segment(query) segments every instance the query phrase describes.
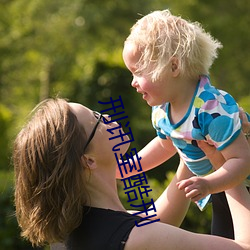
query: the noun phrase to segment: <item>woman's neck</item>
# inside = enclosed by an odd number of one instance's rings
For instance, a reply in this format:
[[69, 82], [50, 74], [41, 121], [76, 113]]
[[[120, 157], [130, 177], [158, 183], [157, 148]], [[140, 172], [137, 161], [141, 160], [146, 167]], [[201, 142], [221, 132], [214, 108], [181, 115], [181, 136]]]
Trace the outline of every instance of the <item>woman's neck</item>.
[[89, 196], [89, 201], [86, 205], [94, 207], [96, 207], [115, 210], [118, 211], [126, 211], [121, 202], [118, 195], [117, 186], [115, 175], [115, 172], [101, 166], [102, 167], [97, 167], [97, 168], [90, 171], [92, 172], [88, 174], [86, 178], [87, 182], [86, 185]]

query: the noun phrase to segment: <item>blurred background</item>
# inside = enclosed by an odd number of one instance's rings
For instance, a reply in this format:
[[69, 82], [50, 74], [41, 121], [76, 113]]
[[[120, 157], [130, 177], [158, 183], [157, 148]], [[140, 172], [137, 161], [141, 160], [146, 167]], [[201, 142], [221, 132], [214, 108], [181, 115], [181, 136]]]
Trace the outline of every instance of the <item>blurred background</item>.
[[[121, 94], [135, 140], [132, 145], [139, 151], [145, 144], [155, 136], [150, 119], [151, 110], [130, 85], [132, 77], [124, 65], [121, 54], [124, 40], [128, 36], [130, 28], [141, 15], [145, 15], [154, 10], [169, 8], [175, 16], [180, 14], [183, 18], [201, 22], [203, 27], [208, 31], [224, 45], [211, 70], [211, 78], [214, 85], [232, 94], [238, 102], [246, 111], [250, 112], [250, 89], [249, 85], [250, 73], [250, 33], [249, 29], [250, 21], [250, 7], [249, 0], [212, 0], [208, 1], [196, 0], [175, 1], [171, 0], [139, 0], [133, 1], [103, 0], [0, 0], [0, 249], [9, 250], [33, 249], [29, 243], [20, 238], [20, 234], [14, 214], [13, 195], [13, 168], [11, 162], [12, 141], [24, 122], [27, 115], [38, 102], [46, 98], [58, 95], [75, 102], [79, 102], [95, 110], [102, 109], [98, 101], [108, 101], [110, 97], [116, 99]], [[147, 173], [149, 184], [154, 194], [151, 198], [156, 198], [168, 183], [172, 177], [178, 163], [177, 155], [162, 166]], [[211, 207], [207, 208], [205, 212], [200, 212], [196, 206], [192, 204], [182, 227], [195, 232], [208, 233], [210, 229], [211, 215]], [[118, 181], [121, 199], [127, 208], [126, 200], [121, 182]]]

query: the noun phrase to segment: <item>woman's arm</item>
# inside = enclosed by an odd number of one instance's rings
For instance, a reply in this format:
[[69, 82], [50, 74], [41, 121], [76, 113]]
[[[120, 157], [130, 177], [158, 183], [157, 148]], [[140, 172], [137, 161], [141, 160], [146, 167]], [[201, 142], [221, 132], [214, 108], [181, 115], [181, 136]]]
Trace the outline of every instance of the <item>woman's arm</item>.
[[[150, 210], [151, 206], [148, 210], [148, 215], [154, 215], [154, 219], [160, 219], [161, 223], [166, 223], [174, 226], [179, 227], [183, 221], [188, 210], [190, 203], [190, 199], [187, 199], [184, 192], [178, 189], [176, 183], [181, 180], [191, 177], [193, 175], [186, 166], [181, 159], [181, 161], [175, 175], [168, 186], [160, 196], [154, 203], [155, 209]], [[139, 212], [134, 210], [128, 210], [129, 213], [132, 214]], [[142, 214], [140, 216], [144, 217]]]
[[161, 222], [165, 223], [179, 227], [183, 221], [184, 218], [186, 214], [190, 204], [190, 199], [187, 199], [184, 192], [178, 189], [176, 183], [181, 180], [188, 178], [189, 178], [193, 175], [186, 166], [182, 160], [180, 160], [180, 163], [177, 170], [175, 175], [168, 186], [159, 198], [155, 201], [155, 205], [157, 212], [157, 217], [159, 217]]
[[238, 186], [227, 191], [226, 190], [229, 206], [230, 207], [235, 227], [235, 240], [232, 240], [216, 236], [199, 234], [189, 232], [170, 225], [158, 222], [139, 227], [134, 227], [125, 246], [125, 250], [143, 250], [147, 249], [162, 250], [181, 250], [185, 249], [190, 250], [208, 250], [212, 249], [217, 250], [223, 249], [238, 250], [250, 250], [250, 244], [249, 230], [250, 220], [250, 198], [245, 187], [243, 186]]
[[250, 248], [250, 236], [249, 232], [250, 214], [250, 196], [248, 191], [246, 187], [243, 184], [233, 188], [225, 191], [229, 205], [232, 216], [233, 222], [234, 227], [235, 239], [236, 240], [249, 245], [249, 250]]

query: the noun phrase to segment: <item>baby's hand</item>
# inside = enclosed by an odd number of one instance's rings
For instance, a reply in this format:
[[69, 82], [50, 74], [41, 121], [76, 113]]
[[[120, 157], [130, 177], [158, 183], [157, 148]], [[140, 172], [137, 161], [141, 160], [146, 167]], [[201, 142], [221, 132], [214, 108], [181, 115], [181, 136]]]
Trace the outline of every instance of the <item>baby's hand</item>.
[[209, 184], [207, 180], [203, 177], [199, 177], [195, 176], [188, 179], [179, 181], [177, 184], [177, 186], [180, 190], [184, 190], [185, 194], [186, 192], [186, 197], [191, 199], [193, 202], [200, 200], [200, 199], [205, 197], [210, 193], [209, 190]]

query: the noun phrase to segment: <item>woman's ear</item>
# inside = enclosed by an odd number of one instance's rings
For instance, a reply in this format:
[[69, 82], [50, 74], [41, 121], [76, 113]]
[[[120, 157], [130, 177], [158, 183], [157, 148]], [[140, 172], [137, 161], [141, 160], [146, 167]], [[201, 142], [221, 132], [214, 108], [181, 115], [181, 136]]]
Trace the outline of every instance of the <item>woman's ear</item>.
[[82, 160], [83, 160], [86, 165], [87, 163], [87, 165], [89, 169], [93, 169], [97, 168], [95, 160], [93, 157], [89, 156], [86, 154], [82, 156]]
[[174, 77], [178, 76], [180, 72], [179, 66], [179, 62], [178, 58], [174, 57], [171, 59], [171, 69]]

